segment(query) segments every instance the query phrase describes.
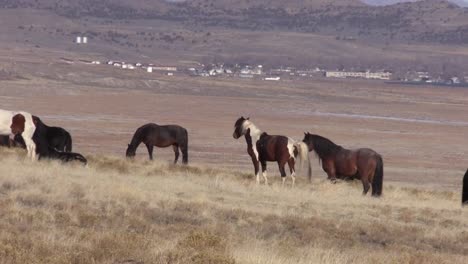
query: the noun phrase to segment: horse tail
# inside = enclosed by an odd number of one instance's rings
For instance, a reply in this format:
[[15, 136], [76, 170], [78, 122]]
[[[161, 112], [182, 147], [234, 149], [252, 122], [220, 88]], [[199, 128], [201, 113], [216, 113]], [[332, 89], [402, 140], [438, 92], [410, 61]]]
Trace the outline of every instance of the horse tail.
[[308, 169], [307, 174], [309, 181], [311, 181], [312, 173], [311, 168], [311, 164], [309, 156], [309, 151], [308, 147], [304, 142], [300, 141], [295, 143], [294, 144], [294, 145], [298, 153], [300, 165], [301, 169], [302, 168], [304, 164], [304, 162], [307, 162]]
[[379, 154], [377, 157], [377, 163], [373, 179], [372, 184], [372, 195], [375, 196], [380, 196], [382, 195], [383, 177], [384, 172], [383, 169], [383, 161], [381, 156]]
[[181, 148], [182, 156], [182, 160], [183, 164], [188, 164], [188, 133], [186, 129], [184, 127], [183, 131], [181, 141], [179, 144], [180, 150]]
[[65, 141], [65, 152], [71, 152], [72, 150], [72, 138], [69, 132], [65, 131], [66, 138]]

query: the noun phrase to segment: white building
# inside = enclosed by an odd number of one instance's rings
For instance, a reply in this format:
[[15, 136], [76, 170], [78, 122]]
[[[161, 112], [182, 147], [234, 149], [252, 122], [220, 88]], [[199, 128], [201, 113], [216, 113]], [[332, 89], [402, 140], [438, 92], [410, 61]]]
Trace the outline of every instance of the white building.
[[147, 67], [147, 71], [148, 73], [152, 73], [153, 72], [153, 68], [151, 67]]
[[77, 36], [76, 38], [76, 42], [77, 44], [81, 44], [82, 42], [82, 37], [81, 36]]
[[355, 72], [335, 71], [326, 71], [325, 75], [326, 77], [343, 78], [358, 78], [373, 79], [390, 80], [392, 73], [388, 72], [368, 72], [370, 71], [362, 72]]

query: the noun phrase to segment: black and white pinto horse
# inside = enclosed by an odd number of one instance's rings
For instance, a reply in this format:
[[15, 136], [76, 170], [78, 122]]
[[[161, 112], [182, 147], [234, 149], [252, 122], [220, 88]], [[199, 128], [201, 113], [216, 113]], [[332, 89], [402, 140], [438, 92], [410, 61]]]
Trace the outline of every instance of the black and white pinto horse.
[[266, 185], [268, 184], [267, 171], [267, 161], [276, 161], [278, 164], [282, 179], [282, 184], [284, 185], [286, 178], [285, 166], [287, 162], [290, 170], [293, 187], [295, 183], [295, 167], [296, 159], [298, 158], [301, 165], [306, 161], [308, 165], [308, 174], [309, 180], [311, 175], [311, 168], [308, 148], [306, 144], [300, 141], [296, 141], [288, 137], [279, 135], [268, 135], [267, 133], [263, 132], [253, 123], [248, 118], [240, 117], [235, 123], [233, 137], [237, 139], [243, 136], [245, 137], [247, 145], [247, 152], [250, 156], [254, 166], [257, 185], [260, 183], [259, 168], [260, 164], [262, 167], [262, 175]]
[[14, 137], [18, 135], [22, 135], [27, 151], [27, 156], [31, 158], [33, 161], [36, 160], [36, 146], [33, 140], [33, 135], [36, 128], [33, 122], [31, 114], [27, 112], [19, 111], [21, 112], [4, 110], [0, 109], [0, 135], [9, 136], [10, 141], [13, 141]]

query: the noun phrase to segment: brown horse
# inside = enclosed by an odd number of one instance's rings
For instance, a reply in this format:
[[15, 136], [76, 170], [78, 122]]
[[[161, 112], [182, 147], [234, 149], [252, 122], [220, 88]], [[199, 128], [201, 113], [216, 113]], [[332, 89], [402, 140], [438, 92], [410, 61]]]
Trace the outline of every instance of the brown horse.
[[175, 157], [174, 164], [177, 163], [179, 156], [179, 147], [182, 153], [182, 160], [183, 164], [188, 164], [188, 134], [186, 129], [177, 125], [166, 125], [162, 126], [152, 123], [148, 123], [138, 128], [135, 133], [126, 151], [126, 157], [130, 158], [134, 157], [138, 146], [142, 143], [146, 144], [150, 160], [153, 160], [153, 148], [154, 146], [162, 148], [173, 146]]
[[349, 150], [337, 145], [330, 140], [321, 136], [308, 133], [305, 134], [303, 142], [307, 144], [310, 151], [315, 151], [315, 152], [322, 164], [323, 170], [327, 173], [328, 177], [331, 181], [335, 182], [336, 178], [345, 179], [352, 179], [356, 178], [361, 180], [363, 185], [363, 195], [366, 195], [372, 184], [372, 196], [379, 196], [382, 194], [383, 176], [383, 163], [381, 155], [371, 149], [363, 148], [353, 150]]
[[266, 172], [267, 168], [267, 161], [276, 161], [278, 164], [282, 179], [282, 183], [284, 184], [286, 178], [285, 165], [288, 164], [290, 170], [293, 186], [295, 183], [295, 166], [296, 158], [298, 158], [302, 165], [303, 161], [308, 161], [308, 173], [310, 179], [310, 161], [308, 155], [307, 146], [302, 142], [297, 142], [290, 138], [285, 136], [275, 135], [269, 135], [261, 130], [247, 118], [241, 117], [235, 123], [235, 129], [233, 135], [235, 139], [245, 136], [247, 147], [247, 151], [251, 158], [254, 166], [257, 184], [260, 182], [259, 173], [259, 163], [262, 167], [262, 174], [266, 184], [268, 184], [267, 176]]

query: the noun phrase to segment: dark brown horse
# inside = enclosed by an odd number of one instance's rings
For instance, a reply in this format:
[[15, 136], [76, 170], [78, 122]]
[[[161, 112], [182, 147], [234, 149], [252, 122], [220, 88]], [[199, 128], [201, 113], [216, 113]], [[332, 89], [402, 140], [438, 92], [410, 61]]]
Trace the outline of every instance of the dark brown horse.
[[182, 160], [183, 164], [188, 164], [188, 134], [186, 129], [177, 125], [168, 125], [160, 126], [154, 123], [150, 123], [144, 125], [137, 129], [126, 151], [126, 157], [134, 157], [138, 146], [142, 143], [146, 145], [149, 155], [150, 160], [153, 160], [153, 148], [154, 146], [162, 148], [173, 146], [175, 157], [174, 164], [177, 163], [179, 156], [179, 147], [182, 153]]
[[269, 135], [256, 127], [248, 118], [240, 117], [236, 122], [234, 126], [235, 128], [233, 135], [235, 139], [245, 136], [247, 147], [247, 151], [251, 158], [254, 166], [257, 184], [260, 182], [259, 173], [259, 163], [262, 167], [262, 174], [266, 184], [268, 184], [267, 176], [266, 172], [267, 168], [267, 161], [276, 161], [278, 164], [282, 179], [282, 183], [284, 184], [286, 178], [285, 165], [288, 164], [290, 170], [293, 186], [295, 183], [295, 165], [296, 159], [298, 156], [301, 163], [308, 161], [308, 173], [310, 178], [311, 170], [307, 147], [303, 142], [297, 142], [288, 137], [276, 135]]
[[382, 194], [383, 176], [383, 163], [381, 155], [371, 149], [363, 148], [353, 150], [349, 150], [337, 145], [330, 140], [321, 136], [308, 133], [305, 133], [303, 142], [307, 144], [310, 151], [314, 151], [320, 160], [321, 161], [323, 170], [327, 173], [329, 179], [335, 182], [337, 178], [344, 179], [352, 179], [356, 178], [361, 180], [363, 185], [363, 194], [366, 195], [372, 184], [372, 196], [379, 196]]

